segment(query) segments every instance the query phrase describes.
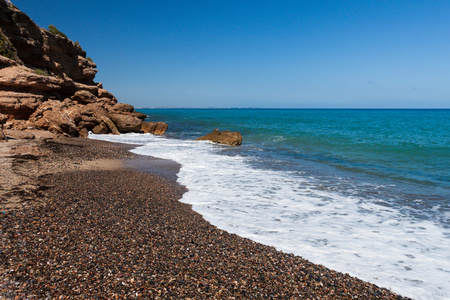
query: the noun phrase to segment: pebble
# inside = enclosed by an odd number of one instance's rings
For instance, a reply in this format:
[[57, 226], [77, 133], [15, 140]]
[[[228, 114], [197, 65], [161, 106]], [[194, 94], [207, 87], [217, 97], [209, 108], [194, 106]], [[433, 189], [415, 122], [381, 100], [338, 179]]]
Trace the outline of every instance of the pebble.
[[[40, 191], [40, 200], [34, 205], [0, 214], [0, 298], [15, 299], [244, 299], [406, 299], [389, 291], [345, 274], [339, 273], [301, 258], [226, 232], [208, 223], [188, 205], [178, 201], [186, 189], [170, 179], [147, 172], [125, 169], [121, 170], [95, 170], [79, 171], [69, 170], [39, 177], [38, 184], [47, 188]], [[94, 142], [46, 142], [42, 147], [58, 155], [58, 159], [81, 161], [98, 158], [130, 158], [135, 156], [124, 147], [114, 147], [109, 144]], [[38, 159], [51, 161], [51, 155]]]

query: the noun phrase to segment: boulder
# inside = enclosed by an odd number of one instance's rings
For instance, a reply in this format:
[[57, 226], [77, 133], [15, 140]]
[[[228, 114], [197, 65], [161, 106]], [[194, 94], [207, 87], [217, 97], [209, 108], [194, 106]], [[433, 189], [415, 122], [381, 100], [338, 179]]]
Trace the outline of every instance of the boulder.
[[130, 113], [134, 111], [134, 107], [132, 105], [123, 103], [116, 103], [112, 108], [113, 111], [120, 112], [128, 112]]
[[216, 128], [213, 132], [206, 135], [195, 140], [208, 140], [212, 142], [222, 144], [234, 146], [238, 146], [241, 145], [243, 139], [242, 135], [238, 132], [232, 132], [228, 130], [226, 131], [221, 132], [217, 129]]
[[49, 100], [40, 105], [36, 111], [30, 116], [30, 120], [34, 125], [37, 129], [47, 130], [55, 134], [66, 134], [70, 136], [78, 136], [78, 132], [76, 126], [74, 122], [65, 112], [67, 108], [66, 103], [61, 102], [56, 100]]
[[0, 85], [11, 88], [22, 89], [30, 89], [42, 91], [59, 90], [63, 86], [64, 80], [57, 77], [45, 75], [37, 72], [44, 72], [43, 70], [37, 69], [29, 69], [22, 67], [16, 66], [13, 66], [0, 69]]
[[80, 74], [79, 78], [84, 81], [92, 81], [98, 71], [98, 70], [95, 69], [97, 66], [94, 62], [89, 59], [86, 59], [85, 57], [78, 55], [78, 70], [81, 70], [81, 74]]
[[84, 106], [83, 106], [81, 111], [82, 115], [85, 115], [94, 116], [98, 118], [102, 117], [103, 116], [107, 116], [109, 115], [107, 110], [99, 103], [92, 103]]
[[156, 123], [154, 122], [142, 122], [140, 132], [143, 133], [154, 133], [154, 132], [156, 128]]
[[114, 99], [106, 98], [102, 97], [104, 98], [98, 98], [98, 102], [101, 103], [106, 106], [111, 106], [111, 110], [112, 110], [112, 106], [113, 106], [117, 103], [117, 99], [113, 98]]
[[84, 127], [80, 129], [79, 132], [79, 136], [85, 138], [87, 138], [89, 134], [89, 130], [88, 132], [87, 128]]
[[33, 112], [41, 105], [45, 98], [42, 94], [30, 93], [26, 92], [4, 91], [0, 90], [0, 112], [10, 116], [14, 119], [28, 119]]
[[11, 138], [16, 139], [35, 139], [35, 136], [33, 132], [29, 131], [7, 130], [6, 135], [7, 135]]
[[3, 128], [5, 129], [9, 129], [20, 130], [34, 129], [34, 125], [31, 121], [27, 120], [12, 119], [8, 119], [8, 121], [4, 124]]
[[119, 132], [123, 133], [134, 132], [139, 132], [141, 128], [141, 126], [142, 120], [129, 114], [114, 113], [110, 113], [110, 119], [113, 121]]
[[142, 122], [141, 128], [140, 132], [145, 133], [149, 133], [157, 135], [162, 135], [167, 130], [168, 126], [166, 123], [162, 122]]
[[94, 103], [97, 101], [97, 97], [93, 94], [90, 92], [86, 90], [80, 90], [76, 92], [75, 93], [71, 98], [75, 101], [81, 104], [85, 104]]
[[168, 125], [164, 122], [156, 122], [156, 127], [154, 132], [153, 133], [153, 134], [158, 135], [160, 135], [164, 134], [167, 129], [168, 129]]
[[107, 133], [111, 132], [109, 128], [105, 122], [103, 122], [93, 128], [92, 131], [95, 134], [109, 134]]
[[82, 117], [82, 114], [84, 106], [79, 104], [75, 104], [77, 105], [70, 105], [65, 111], [66, 114], [76, 123], [80, 121]]
[[[74, 92], [80, 90], [88, 91], [93, 94], [95, 95], [98, 94], [98, 87], [95, 85], [88, 85], [81, 83], [71, 81], [73, 82], [68, 82], [68, 85], [70, 85], [74, 87]], [[68, 81], [72, 80], [69, 78], [67, 78]]]
[[79, 131], [84, 128], [85, 129], [88, 131], [94, 130], [93, 129], [93, 128], [99, 125], [102, 121], [101, 119], [94, 117], [93, 117], [82, 115], [82, 116], [81, 120], [76, 123], [77, 129]]
[[17, 62], [12, 59], [6, 57], [2, 55], [0, 55], [0, 66], [4, 67], [7, 66], [16, 66], [18, 65]]
[[111, 119], [105, 116], [100, 118], [103, 120], [103, 121], [108, 127], [112, 133], [112, 134], [116, 135], [120, 135], [120, 133], [114, 123]]
[[101, 98], [106, 98], [113, 99], [114, 97], [110, 92], [105, 89], [102, 88], [102, 86], [101, 84], [101, 88], [98, 89], [98, 97]]
[[133, 114], [132, 115], [142, 120], [145, 120], [147, 117], [147, 115], [143, 113], [135, 111], [131, 113]]

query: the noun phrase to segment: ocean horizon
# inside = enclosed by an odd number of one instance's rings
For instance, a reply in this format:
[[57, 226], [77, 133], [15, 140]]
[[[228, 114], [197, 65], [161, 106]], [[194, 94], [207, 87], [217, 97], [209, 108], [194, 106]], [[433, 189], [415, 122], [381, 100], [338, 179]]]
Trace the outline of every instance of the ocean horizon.
[[450, 108], [440, 108], [442, 107], [434, 108], [375, 108], [356, 108], [358, 107], [350, 108], [317, 108], [319, 107], [313, 108], [305, 108], [285, 107], [287, 108], [279, 107], [135, 107], [136, 110], [175, 110], [179, 109], [184, 110], [450, 110]]
[[[190, 204], [208, 221], [222, 229], [296, 255], [338, 271], [346, 273], [415, 299], [446, 299], [450, 294], [450, 149], [450, 109], [377, 109], [263, 108], [168, 108], [162, 109], [137, 109], [148, 115], [147, 121], [165, 121], [170, 127], [162, 137], [147, 134], [91, 135], [92, 138], [138, 145], [132, 152], [173, 160], [181, 164], [177, 182], [189, 188], [180, 201]], [[231, 147], [193, 140], [216, 129], [240, 132], [244, 138], [242, 147]]]

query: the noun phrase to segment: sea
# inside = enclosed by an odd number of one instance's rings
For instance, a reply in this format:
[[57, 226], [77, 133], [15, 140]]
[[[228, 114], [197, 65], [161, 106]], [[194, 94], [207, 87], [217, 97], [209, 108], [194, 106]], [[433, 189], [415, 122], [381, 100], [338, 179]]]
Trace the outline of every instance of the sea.
[[[90, 138], [137, 145], [131, 152], [172, 160], [182, 165], [177, 180], [188, 189], [180, 201], [189, 204], [209, 222], [227, 231], [302, 257], [310, 261], [373, 283], [414, 299], [450, 299], [450, 110], [314, 109], [138, 109], [148, 115], [146, 121], [164, 121], [170, 125], [163, 137], [149, 134], [90, 135]], [[236, 147], [220, 145], [195, 139], [216, 129], [238, 131], [243, 135], [243, 145]]]

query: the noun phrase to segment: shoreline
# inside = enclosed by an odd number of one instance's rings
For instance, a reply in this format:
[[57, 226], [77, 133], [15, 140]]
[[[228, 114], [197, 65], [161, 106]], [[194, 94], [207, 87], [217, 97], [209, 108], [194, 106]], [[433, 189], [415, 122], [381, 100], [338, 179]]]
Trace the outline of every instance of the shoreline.
[[[2, 241], [2, 255], [0, 296], [13, 298], [18, 296], [24, 299], [35, 297], [72, 297], [167, 298], [284, 298], [339, 299], [353, 297], [379, 299], [403, 299], [386, 289], [312, 263], [301, 258], [226, 232], [208, 223], [187, 204], [178, 202], [186, 189], [176, 183], [177, 164], [155, 158], [141, 156], [128, 152], [135, 146], [84, 139], [63, 139], [54, 141], [34, 141], [29, 153], [16, 153], [3, 160], [11, 160], [11, 173], [26, 174], [34, 188], [33, 193], [26, 194], [17, 189], [21, 181], [11, 186], [17, 197], [25, 199], [25, 205], [19, 205], [1, 214]], [[53, 166], [43, 171], [42, 166]]]

